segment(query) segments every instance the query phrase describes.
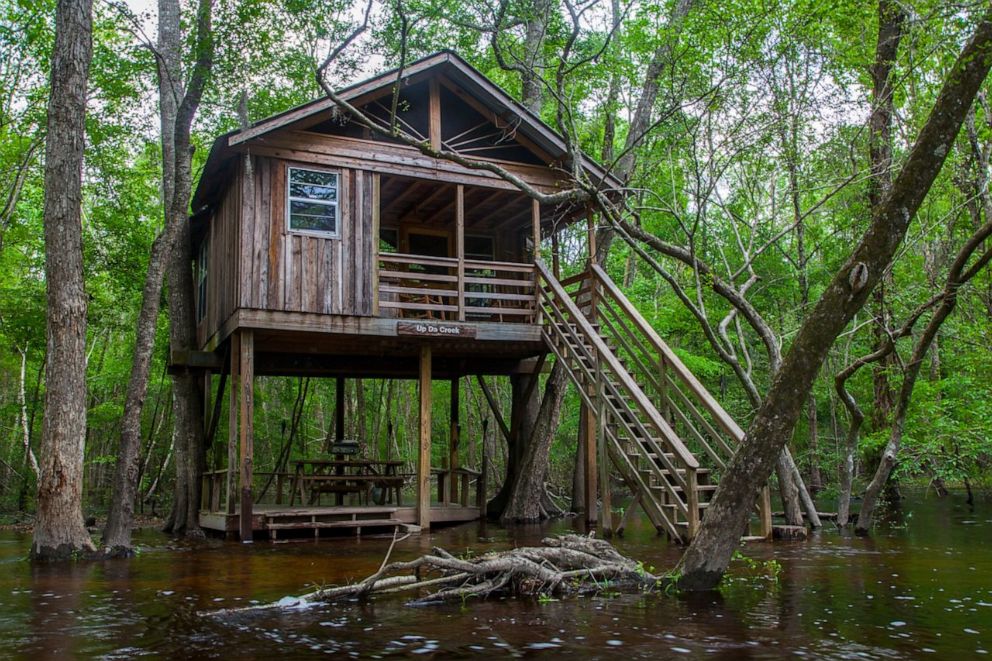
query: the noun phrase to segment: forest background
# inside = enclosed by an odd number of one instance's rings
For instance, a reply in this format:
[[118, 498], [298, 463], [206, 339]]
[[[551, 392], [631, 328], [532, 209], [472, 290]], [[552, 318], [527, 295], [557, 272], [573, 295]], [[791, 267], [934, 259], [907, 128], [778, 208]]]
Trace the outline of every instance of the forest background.
[[[561, 105], [570, 108], [569, 125], [582, 149], [607, 164], [626, 161], [640, 238], [613, 242], [604, 266], [660, 334], [743, 425], [755, 411], [754, 392], [766, 392], [778, 359], [763, 336], [714, 290], [714, 281], [725, 282], [758, 313], [777, 351], [787, 350], [796, 331], [870, 221], [872, 188], [883, 177], [872, 154], [873, 89], [881, 2], [602, 2], [577, 5], [546, 0], [486, 4], [428, 0], [374, 4], [369, 29], [336, 60], [330, 76], [337, 86], [439, 49], [450, 47], [554, 125]], [[156, 18], [139, 7], [100, 1], [94, 5], [94, 55], [91, 67], [83, 189], [83, 244], [89, 309], [84, 494], [87, 513], [108, 508], [142, 290], [152, 243], [164, 223], [155, 51], [149, 48]], [[920, 330], [897, 332], [920, 305], [940, 291], [960, 245], [988, 222], [992, 115], [982, 92], [882, 285], [837, 341], [818, 379], [790, 445], [810, 490], [835, 498], [849, 442], [854, 443], [855, 474], [869, 479], [888, 440], [904, 367]], [[15, 516], [32, 513], [45, 387], [45, 297], [43, 219], [45, 122], [55, 3], [0, 0], [0, 509]], [[195, 177], [215, 136], [239, 126], [239, 104], [253, 121], [322, 95], [313, 71], [360, 19], [365, 3], [315, 1], [271, 2], [218, 0], [213, 6], [214, 69], [193, 126]], [[895, 478], [927, 485], [940, 494], [950, 484], [987, 486], [992, 461], [989, 350], [992, 345], [992, 277], [986, 269], [960, 290], [956, 312], [940, 328], [907, 413]], [[900, 2], [905, 23], [891, 74], [891, 160], [885, 168], [898, 171], [983, 3]], [[325, 451], [334, 434], [334, 382], [315, 379], [259, 378], [256, 389], [256, 470], [272, 470], [287, 442], [296, 458]], [[168, 509], [175, 474], [172, 381], [167, 373], [169, 314], [165, 303], [157, 325], [148, 397], [141, 417], [140, 504], [161, 515]], [[368, 456], [415, 461], [415, 382], [348, 381], [346, 436], [364, 440]], [[463, 465], [479, 467], [485, 453], [494, 488], [503, 479], [506, 452], [477, 383], [466, 378], [462, 395]], [[551, 448], [548, 489], [563, 510], [571, 507], [579, 401], [569, 392]], [[851, 417], [834, 383], [837, 373], [895, 337], [895, 353], [854, 373], [846, 387], [867, 418], [859, 436], [848, 435]], [[639, 104], [649, 81], [656, 85], [650, 124], [630, 139]], [[564, 271], [580, 270], [586, 258], [579, 235], [562, 242]], [[435, 383], [435, 436], [446, 438], [446, 383]], [[565, 48], [583, 62], [555, 82]], [[219, 440], [208, 451], [208, 466], [221, 466], [226, 453]], [[509, 385], [497, 379], [494, 390], [508, 411]], [[665, 246], [686, 246], [693, 259], [678, 259]], [[226, 439], [224, 414], [215, 438]], [[437, 466], [446, 450], [435, 445]], [[196, 8], [182, 5], [189, 21]]]

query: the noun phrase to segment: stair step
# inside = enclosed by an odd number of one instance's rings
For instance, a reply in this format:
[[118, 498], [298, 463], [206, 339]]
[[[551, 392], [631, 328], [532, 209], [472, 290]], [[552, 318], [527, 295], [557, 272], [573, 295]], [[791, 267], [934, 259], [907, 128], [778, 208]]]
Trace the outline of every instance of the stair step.
[[366, 519], [364, 520], [320, 521], [305, 521], [278, 523], [268, 523], [266, 527], [269, 530], [312, 529], [338, 528], [381, 527], [404, 525], [406, 524], [396, 519]]
[[[640, 473], [656, 474], [654, 473], [659, 472], [664, 475], [672, 473], [666, 468], [661, 468], [657, 471], [651, 469], [639, 469]], [[696, 471], [697, 475], [708, 475], [713, 471], [708, 468], [698, 468]], [[676, 473], [683, 474], [686, 469], [676, 469]]]
[[[697, 485], [697, 490], [700, 492], [707, 492], [712, 493], [717, 490], [718, 485]], [[649, 486], [653, 490], [669, 491], [662, 485], [652, 485]], [[679, 492], [683, 491], [682, 487], [677, 485], [670, 485], [672, 491]]]

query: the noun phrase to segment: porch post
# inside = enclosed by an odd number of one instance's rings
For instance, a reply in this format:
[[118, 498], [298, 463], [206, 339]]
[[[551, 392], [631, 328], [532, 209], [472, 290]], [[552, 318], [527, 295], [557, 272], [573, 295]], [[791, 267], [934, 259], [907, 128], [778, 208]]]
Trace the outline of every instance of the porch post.
[[456, 246], [457, 268], [457, 321], [465, 321], [465, 247], [464, 224], [464, 185], [459, 184], [456, 188]]
[[253, 503], [252, 489], [253, 471], [253, 385], [254, 351], [252, 330], [241, 331], [240, 352], [240, 423], [239, 427], [241, 444], [240, 515], [240, 538], [243, 543], [252, 543], [252, 525]]
[[540, 213], [540, 204], [538, 200], [534, 199], [532, 202], [532, 228], [533, 256], [535, 262], [541, 255], [540, 248], [541, 244]]
[[450, 412], [449, 469], [449, 488], [445, 500], [445, 504], [458, 501], [458, 482], [454, 473], [459, 467], [458, 453], [460, 438], [459, 411], [459, 378], [456, 376], [451, 379], [450, 386]]
[[237, 331], [231, 334], [229, 350], [230, 354], [230, 360], [229, 364], [230, 374], [229, 403], [229, 428], [228, 451], [226, 483], [226, 502], [225, 513], [230, 516], [236, 514], [237, 488], [236, 467], [238, 466], [239, 420], [240, 366], [240, 335]]
[[417, 495], [417, 523], [424, 530], [429, 529], [430, 521], [431, 435], [431, 409], [432, 401], [431, 392], [432, 370], [430, 345], [425, 344], [420, 347], [419, 376], [419, 398], [420, 402], [419, 423], [419, 445]]

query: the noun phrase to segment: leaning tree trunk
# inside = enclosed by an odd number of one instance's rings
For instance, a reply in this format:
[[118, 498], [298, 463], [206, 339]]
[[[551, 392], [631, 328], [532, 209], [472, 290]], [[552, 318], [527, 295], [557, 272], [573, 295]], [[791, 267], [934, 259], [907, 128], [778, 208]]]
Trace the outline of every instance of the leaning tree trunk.
[[992, 7], [984, 13], [975, 32], [950, 71], [928, 119], [889, 194], [874, 214], [867, 232], [824, 291], [809, 317], [804, 321], [737, 453], [730, 463], [699, 530], [677, 568], [680, 588], [694, 590], [713, 589], [718, 585], [739, 542], [739, 532], [745, 526], [758, 486], [767, 480], [778, 456], [791, 434], [807, 400], [817, 374], [835, 340], [866, 301], [892, 259], [952, 147], [969, 108], [992, 66]]
[[47, 128], [44, 207], [45, 267], [47, 303], [47, 349], [46, 388], [37, 498], [37, 514], [30, 556], [36, 560], [67, 559], [80, 552], [93, 552], [95, 548], [84, 525], [81, 506], [83, 479], [83, 457], [86, 426], [86, 326], [87, 302], [84, 285], [81, 214], [81, 183], [85, 138], [85, 119], [88, 75], [92, 54], [92, 0], [59, 0], [56, 11], [56, 33], [53, 53]]
[[114, 480], [114, 493], [103, 537], [104, 546], [114, 555], [131, 553], [131, 526], [134, 516], [134, 504], [138, 489], [139, 461], [141, 446], [141, 414], [148, 389], [148, 377], [155, 340], [155, 328], [158, 318], [163, 276], [180, 240], [189, 240], [186, 214], [190, 185], [177, 182], [177, 174], [189, 168], [177, 163], [177, 158], [188, 160], [189, 128], [209, 72], [212, 53], [209, 4], [199, 3], [195, 52], [197, 60], [188, 93], [184, 92], [180, 65], [182, 40], [179, 2], [164, 0], [159, 3], [158, 45], [160, 122], [162, 134], [162, 198], [165, 211], [165, 227], [152, 245], [145, 281], [134, 349], [134, 355], [121, 424], [120, 448]]

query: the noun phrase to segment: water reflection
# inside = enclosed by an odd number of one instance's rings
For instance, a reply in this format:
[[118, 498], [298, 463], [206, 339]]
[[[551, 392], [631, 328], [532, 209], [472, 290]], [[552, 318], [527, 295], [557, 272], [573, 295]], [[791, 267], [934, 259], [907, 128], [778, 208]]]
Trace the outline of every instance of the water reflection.
[[[806, 543], [750, 545], [744, 552], [760, 561], [775, 560], [783, 567], [776, 581], [754, 579], [744, 570], [719, 595], [622, 595], [548, 602], [493, 600], [428, 608], [406, 608], [401, 599], [362, 604], [349, 599], [304, 610], [215, 619], [197, 612], [278, 599], [320, 585], [358, 580], [375, 570], [389, 545], [389, 538], [251, 545], [213, 541], [193, 546], [175, 543], [149, 530], [138, 535], [145, 549], [137, 558], [103, 563], [35, 567], [24, 561], [31, 539], [22, 533], [0, 533], [0, 648], [5, 656], [49, 658], [164, 656], [269, 658], [273, 656], [528, 656], [572, 654], [585, 657], [753, 659], [794, 655], [821, 658], [913, 658], [930, 654], [974, 659], [992, 649], [992, 563], [987, 550], [992, 542], [992, 506], [980, 498], [972, 510], [957, 493], [949, 500], [913, 498], [903, 504], [901, 522], [865, 539], [827, 530]], [[572, 521], [552, 525], [504, 528], [473, 524], [413, 537], [398, 545], [393, 559], [410, 559], [436, 546], [474, 554], [538, 541], [547, 534], [573, 529]], [[657, 537], [647, 521], [634, 520], [618, 543], [622, 551], [661, 571], [675, 564], [680, 551]]]

